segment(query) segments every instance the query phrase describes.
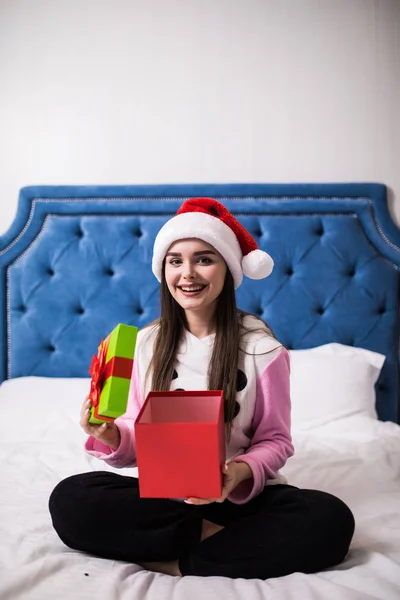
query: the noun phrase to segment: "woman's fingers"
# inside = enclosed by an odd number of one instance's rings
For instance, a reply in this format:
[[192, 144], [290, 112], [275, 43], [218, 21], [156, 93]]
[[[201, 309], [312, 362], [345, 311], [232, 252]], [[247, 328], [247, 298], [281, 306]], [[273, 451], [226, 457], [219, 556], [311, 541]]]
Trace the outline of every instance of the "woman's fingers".
[[90, 408], [91, 404], [91, 402], [88, 396], [86, 396], [81, 406], [80, 411], [80, 417], [82, 417], [84, 415], [87, 408]]
[[196, 498], [190, 497], [192, 498], [188, 498], [184, 501], [188, 504], [199, 505], [211, 504], [210, 503], [216, 502], [220, 499], [204, 499]]
[[89, 419], [90, 413], [91, 402], [89, 399], [85, 399], [81, 407], [80, 414], [80, 418], [81, 422], [85, 422]]
[[98, 429], [98, 427], [90, 425], [89, 422], [90, 415], [91, 401], [87, 395], [81, 407], [80, 418], [80, 424], [85, 433], [89, 435], [93, 435]]
[[107, 445], [109, 441], [113, 442], [118, 448], [119, 440], [119, 431], [116, 435], [114, 422], [106, 422], [99, 424], [92, 424], [89, 422], [90, 416], [91, 401], [88, 394], [81, 405], [79, 422], [81, 427], [86, 434], [95, 438]]

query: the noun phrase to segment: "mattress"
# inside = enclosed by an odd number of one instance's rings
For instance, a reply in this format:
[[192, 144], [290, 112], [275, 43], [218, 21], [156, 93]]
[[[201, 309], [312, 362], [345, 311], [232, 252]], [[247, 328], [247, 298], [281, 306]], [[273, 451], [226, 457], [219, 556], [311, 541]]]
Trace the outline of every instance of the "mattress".
[[[294, 431], [295, 454], [282, 471], [291, 484], [301, 487], [321, 489], [336, 495], [348, 503], [356, 518], [356, 530], [347, 559], [337, 567], [311, 575], [295, 573], [285, 577], [267, 580], [235, 580], [219, 577], [202, 578], [192, 577], [176, 578], [147, 571], [138, 565], [102, 559], [69, 549], [60, 541], [52, 527], [48, 509], [48, 499], [52, 490], [60, 480], [72, 474], [92, 470], [115, 470], [83, 452], [85, 436], [78, 423], [80, 405], [89, 388], [89, 379], [83, 378], [22, 377], [3, 382], [0, 388], [0, 450], [1, 472], [0, 517], [0, 600], [91, 600], [95, 598], [109, 600], [158, 600], [162, 598], [177, 600], [202, 600], [206, 598], [260, 600], [316, 600], [321, 599], [362, 600], [371, 599], [400, 600], [400, 427], [393, 422], [383, 422], [364, 415], [351, 415], [306, 431]], [[124, 469], [123, 474], [136, 477], [136, 469]]]

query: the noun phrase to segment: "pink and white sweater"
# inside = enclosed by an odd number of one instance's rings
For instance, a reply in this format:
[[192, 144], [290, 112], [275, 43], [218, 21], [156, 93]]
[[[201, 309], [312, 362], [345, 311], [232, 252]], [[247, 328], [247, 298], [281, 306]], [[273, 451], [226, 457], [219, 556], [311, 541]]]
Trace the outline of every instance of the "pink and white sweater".
[[[264, 330], [260, 332], [260, 321], [247, 315], [244, 322], [246, 327], [253, 330], [242, 338], [241, 347], [246, 352], [240, 352], [237, 382], [237, 414], [232, 424], [231, 438], [227, 446], [227, 461], [247, 462], [254, 477], [239, 484], [229, 496], [229, 500], [238, 504], [246, 503], [261, 492], [265, 485], [286, 482], [279, 472], [294, 451], [290, 433], [290, 390], [289, 381], [290, 365], [288, 352]], [[121, 440], [119, 447], [114, 451], [91, 436], [87, 440], [85, 447], [89, 453], [117, 468], [136, 466], [134, 423], [148, 393], [151, 377], [145, 382], [145, 375], [152, 356], [156, 332], [156, 327], [149, 327], [140, 331], [138, 335], [127, 410], [125, 414], [114, 421], [120, 430]], [[207, 372], [213, 346], [215, 334], [199, 339], [187, 331], [178, 350], [174, 375], [170, 390], [207, 390]]]

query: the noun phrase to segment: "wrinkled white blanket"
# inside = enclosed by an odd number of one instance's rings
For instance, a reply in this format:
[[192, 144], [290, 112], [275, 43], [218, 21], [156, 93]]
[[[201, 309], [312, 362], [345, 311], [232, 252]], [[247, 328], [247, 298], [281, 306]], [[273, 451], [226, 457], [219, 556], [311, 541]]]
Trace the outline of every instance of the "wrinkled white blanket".
[[68, 379], [22, 378], [4, 382], [0, 387], [0, 453], [1, 467], [0, 500], [0, 600], [153, 600], [168, 599], [179, 600], [213, 598], [224, 600], [319, 600], [366, 600], [371, 599], [400, 600], [400, 427], [391, 423], [382, 423], [366, 417], [350, 417], [305, 433], [294, 433], [296, 453], [283, 470], [289, 482], [300, 487], [318, 488], [336, 494], [349, 504], [356, 517], [356, 533], [347, 559], [338, 567], [314, 575], [294, 574], [286, 577], [264, 581], [185, 577], [181, 579], [149, 572], [136, 565], [95, 558], [69, 549], [63, 545], [52, 528], [47, 506], [48, 497], [57, 482], [68, 475], [93, 469], [104, 469], [104, 464], [83, 452], [84, 435], [78, 424], [79, 407], [89, 385], [89, 380]]

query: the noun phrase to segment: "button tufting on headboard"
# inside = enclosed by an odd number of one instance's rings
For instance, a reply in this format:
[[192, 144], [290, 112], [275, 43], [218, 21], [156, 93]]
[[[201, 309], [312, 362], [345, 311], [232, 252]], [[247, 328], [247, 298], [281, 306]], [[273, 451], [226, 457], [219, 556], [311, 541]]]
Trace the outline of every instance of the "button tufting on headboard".
[[315, 230], [315, 234], [320, 237], [322, 237], [324, 234], [324, 228], [322, 222], [320, 222], [317, 226]]

